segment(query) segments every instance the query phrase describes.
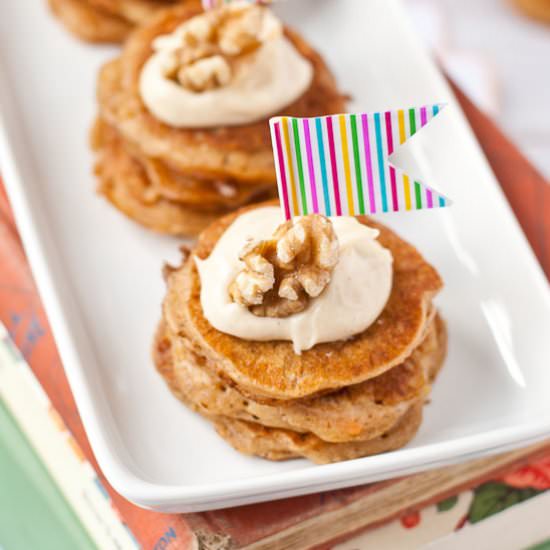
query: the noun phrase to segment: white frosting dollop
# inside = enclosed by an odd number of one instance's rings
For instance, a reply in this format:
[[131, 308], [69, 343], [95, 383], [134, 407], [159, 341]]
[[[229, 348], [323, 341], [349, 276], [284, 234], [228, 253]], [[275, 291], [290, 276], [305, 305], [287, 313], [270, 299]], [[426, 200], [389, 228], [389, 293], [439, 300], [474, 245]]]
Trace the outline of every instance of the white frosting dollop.
[[247, 124], [264, 118], [279, 111], [299, 98], [310, 86], [314, 72], [311, 63], [299, 54], [295, 47], [282, 33], [281, 24], [272, 13], [266, 10], [267, 21], [264, 25], [268, 32], [259, 48], [236, 63], [230, 81], [219, 88], [197, 92], [185, 88], [167, 76], [166, 69], [172, 61], [174, 51], [181, 46], [181, 36], [185, 29], [186, 22], [170, 35], [158, 37], [153, 44], [154, 53], [142, 67], [139, 84], [140, 94], [146, 106], [156, 118], [169, 125], [176, 127], [196, 128]]
[[355, 218], [347, 217], [331, 218], [339, 243], [339, 259], [328, 286], [320, 296], [312, 300], [303, 312], [284, 318], [271, 318], [255, 316], [245, 307], [232, 301], [228, 291], [229, 285], [244, 265], [238, 257], [247, 239], [261, 240], [270, 238], [278, 226], [284, 222], [281, 210], [276, 207], [263, 207], [241, 215], [224, 233], [207, 259], [201, 260], [195, 257], [201, 283], [200, 298], [204, 316], [215, 329], [247, 340], [258, 341], [285, 340], [292, 342], [296, 353], [309, 349], [318, 343], [344, 340], [367, 329], [384, 309], [391, 292], [393, 275], [393, 259], [391, 253], [377, 241], [379, 231], [359, 223]]

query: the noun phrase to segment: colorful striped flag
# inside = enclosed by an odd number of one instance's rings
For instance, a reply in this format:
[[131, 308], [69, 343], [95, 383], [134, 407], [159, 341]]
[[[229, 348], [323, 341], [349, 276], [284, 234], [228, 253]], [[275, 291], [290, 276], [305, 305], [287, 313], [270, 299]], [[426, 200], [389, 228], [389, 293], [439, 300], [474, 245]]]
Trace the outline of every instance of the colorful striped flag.
[[445, 105], [435, 105], [373, 113], [343, 114], [312, 118], [274, 117], [270, 122], [280, 201], [286, 218], [313, 213], [321, 213], [328, 216], [356, 215], [438, 208], [450, 205], [450, 200], [424, 184], [410, 177], [400, 169], [392, 165], [389, 159], [391, 154], [439, 113]]

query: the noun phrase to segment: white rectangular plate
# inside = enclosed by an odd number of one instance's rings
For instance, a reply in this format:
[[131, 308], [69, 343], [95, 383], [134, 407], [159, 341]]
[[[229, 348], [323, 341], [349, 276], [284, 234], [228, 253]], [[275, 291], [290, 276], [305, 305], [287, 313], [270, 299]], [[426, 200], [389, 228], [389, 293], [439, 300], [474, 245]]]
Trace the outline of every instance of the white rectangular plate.
[[177, 261], [177, 240], [152, 234], [131, 223], [95, 194], [86, 136], [95, 114], [94, 88], [97, 68], [117, 50], [79, 44], [45, 11], [45, 0], [3, 2], [0, 20], [0, 103], [1, 107], [0, 164], [26, 248], [82, 418], [99, 463], [113, 486], [136, 504], [164, 511], [202, 510], [277, 498], [373, 481], [502, 450], [550, 434], [550, 367], [550, 293], [545, 279], [445, 81], [420, 46], [397, 0], [293, 0], [280, 5], [281, 12], [325, 55], [343, 89], [353, 95], [355, 109], [372, 110], [446, 101], [450, 106], [400, 153], [400, 163], [453, 198], [454, 206], [448, 210], [384, 217], [385, 221], [415, 244], [440, 271], [447, 285], [438, 302], [450, 328], [450, 352], [419, 435], [404, 449], [383, 455], [319, 467], [302, 460], [277, 463], [241, 456], [220, 439], [208, 424], [174, 400], [151, 364], [149, 350], [164, 290], [160, 272], [164, 260]]

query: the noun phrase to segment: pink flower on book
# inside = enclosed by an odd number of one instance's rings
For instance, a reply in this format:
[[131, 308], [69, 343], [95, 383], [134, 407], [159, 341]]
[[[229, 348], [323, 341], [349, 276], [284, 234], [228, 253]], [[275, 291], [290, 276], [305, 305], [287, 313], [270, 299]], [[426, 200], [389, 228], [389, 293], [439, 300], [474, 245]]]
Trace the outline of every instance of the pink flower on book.
[[508, 485], [518, 488], [530, 487], [540, 490], [550, 489], [550, 456], [520, 468], [512, 473], [506, 475], [501, 479]]
[[401, 523], [403, 527], [407, 529], [411, 529], [416, 527], [420, 524], [421, 520], [421, 516], [419, 511], [413, 511], [400, 518]]

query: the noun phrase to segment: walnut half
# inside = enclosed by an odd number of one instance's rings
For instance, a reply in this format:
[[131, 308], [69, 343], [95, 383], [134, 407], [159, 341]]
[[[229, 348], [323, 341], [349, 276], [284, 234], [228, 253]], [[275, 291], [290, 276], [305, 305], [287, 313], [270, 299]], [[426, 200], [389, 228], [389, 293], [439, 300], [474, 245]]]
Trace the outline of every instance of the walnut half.
[[241, 253], [240, 258], [245, 264], [230, 286], [229, 291], [232, 300], [247, 307], [253, 314], [263, 317], [285, 317], [305, 310], [311, 299], [319, 296], [330, 282], [332, 272], [338, 260], [339, 250], [338, 241], [332, 224], [328, 218], [317, 213], [289, 221], [278, 227], [271, 239], [255, 243], [249, 243]]
[[259, 48], [265, 40], [266, 8], [257, 5], [245, 4], [228, 4], [217, 9], [204, 12], [186, 21], [174, 32], [180, 44], [173, 48], [170, 37], [161, 37], [154, 42], [159, 49], [166, 48], [172, 49], [164, 68], [164, 75], [188, 90], [198, 93], [227, 86], [231, 81], [237, 68], [246, 61], [247, 56]]

